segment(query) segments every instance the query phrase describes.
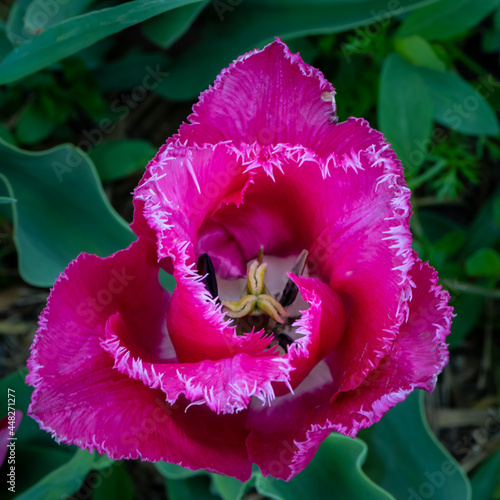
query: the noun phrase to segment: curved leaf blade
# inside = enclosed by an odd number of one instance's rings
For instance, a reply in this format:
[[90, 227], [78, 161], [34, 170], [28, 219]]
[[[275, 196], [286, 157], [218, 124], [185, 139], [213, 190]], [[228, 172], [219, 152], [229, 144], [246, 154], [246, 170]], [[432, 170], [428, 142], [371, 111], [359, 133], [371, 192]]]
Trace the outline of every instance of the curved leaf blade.
[[418, 500], [422, 498], [438, 498], [442, 500], [471, 500], [471, 485], [463, 470], [453, 458], [435, 438], [426, 421], [423, 399], [423, 391], [419, 390], [409, 395], [406, 400], [398, 404], [392, 409], [377, 423], [359, 433], [359, 437], [368, 444], [369, 451], [365, 467], [366, 473], [376, 482], [399, 499]]
[[478, 87], [474, 88], [459, 75], [450, 71], [441, 72], [432, 70], [427, 68], [419, 67], [418, 71], [433, 103], [434, 111], [434, 119], [439, 123], [464, 134], [477, 136], [482, 135], [497, 136], [500, 129], [498, 120], [495, 113], [487, 101], [487, 97], [496, 90], [487, 80], [480, 78]]
[[199, 3], [191, 4], [175, 9], [171, 12], [159, 15], [145, 22], [141, 27], [144, 34], [155, 44], [163, 48], [168, 48], [185, 33], [208, 3], [208, 0], [204, 0]]
[[328, 498], [334, 500], [364, 500], [368, 498], [372, 500], [394, 500], [394, 497], [374, 483], [363, 471], [361, 467], [365, 460], [367, 452], [367, 447], [362, 441], [346, 437], [339, 434], [331, 434], [323, 443], [312, 461], [303, 471], [288, 482], [268, 477], [257, 476], [255, 486], [258, 492], [278, 500], [302, 500], [306, 498]]
[[396, 9], [389, 10], [387, 0], [367, 0], [362, 2], [334, 1], [322, 2], [321, 8], [312, 8], [308, 2], [299, 1], [291, 8], [287, 5], [266, 4], [265, 7], [254, 0], [245, 0], [224, 13], [222, 21], [218, 11], [209, 7], [204, 11], [207, 15], [206, 23], [199, 35], [198, 43], [175, 58], [169, 68], [169, 77], [154, 90], [159, 94], [172, 100], [183, 100], [195, 98], [198, 94], [212, 84], [220, 70], [240, 55], [270, 42], [277, 36], [286, 41], [306, 36], [319, 34], [338, 33], [366, 24], [387, 22], [388, 18], [410, 11], [422, 5], [428, 4], [431, 0], [399, 0]]
[[411, 15], [406, 20], [401, 26], [396, 34], [398, 37], [418, 35], [429, 40], [437, 40], [449, 38], [459, 34], [466, 30], [475, 26], [490, 13], [500, 4], [499, 0], [441, 0], [435, 3], [417, 10]]
[[422, 163], [426, 156], [426, 145], [431, 135], [433, 110], [432, 103], [417, 68], [397, 54], [392, 53], [384, 60], [380, 80], [378, 111], [378, 121], [381, 130], [407, 168], [414, 169]]
[[17, 199], [17, 203], [10, 205], [0, 205], [0, 211], [14, 220], [14, 239], [19, 255], [19, 270], [24, 280], [36, 286], [51, 286], [59, 273], [82, 251], [105, 256], [129, 245], [133, 239], [133, 234], [125, 222], [112, 208], [105, 195], [94, 167], [87, 155], [72, 145], [64, 145], [42, 152], [28, 152], [11, 145], [0, 139], [0, 175], [7, 179], [13, 193], [0, 189], [0, 194]]
[[22, 78], [83, 49], [110, 35], [150, 18], [181, 6], [199, 2], [202, 0], [132, 0], [124, 4], [95, 11], [72, 18], [50, 27], [45, 31], [31, 38], [8, 54], [0, 65], [0, 84], [8, 83]]
[[496, 488], [500, 482], [500, 449], [498, 451], [482, 464], [473, 476], [471, 481], [472, 487], [472, 500], [492, 500]]

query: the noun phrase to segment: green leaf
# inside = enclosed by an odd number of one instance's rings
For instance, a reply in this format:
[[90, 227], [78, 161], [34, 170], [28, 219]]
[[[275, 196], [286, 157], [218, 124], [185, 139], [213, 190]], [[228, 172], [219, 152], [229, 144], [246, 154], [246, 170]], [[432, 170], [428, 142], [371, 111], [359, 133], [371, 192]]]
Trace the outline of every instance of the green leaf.
[[408, 17], [397, 32], [396, 36], [401, 37], [415, 35], [419, 35], [424, 38], [430, 40], [435, 40], [449, 38], [477, 25], [484, 18], [500, 4], [500, 0], [439, 0], [439, 1], [417, 10]]
[[167, 496], [169, 500], [186, 500], [190, 499], [197, 500], [220, 500], [218, 496], [212, 494], [210, 490], [210, 478], [205, 475], [200, 475], [187, 479], [167, 480], [166, 483]]
[[417, 68], [395, 53], [391, 53], [384, 61], [382, 68], [380, 83], [378, 109], [378, 122], [382, 132], [405, 165], [411, 169], [418, 167], [424, 160], [426, 156], [426, 145], [431, 136], [433, 108], [432, 104]]
[[29, 3], [25, 10], [23, 17], [24, 31], [31, 36], [35, 35], [43, 31], [52, 26], [72, 17], [79, 15], [86, 11], [89, 6], [94, 0], [73, 0], [70, 2], [40, 2], [35, 0]]
[[0, 138], [4, 139], [7, 142], [15, 145], [16, 141], [14, 137], [9, 130], [9, 129], [2, 124], [0, 124]]
[[472, 500], [492, 500], [494, 492], [500, 481], [500, 450], [497, 450], [497, 452], [481, 465], [479, 469], [474, 474], [471, 481], [472, 487]]
[[468, 275], [474, 277], [496, 277], [500, 276], [500, 254], [492, 248], [482, 248], [473, 253], [465, 262], [465, 268]]
[[15, 46], [24, 43], [30, 38], [31, 34], [27, 32], [24, 26], [24, 17], [27, 9], [33, 0], [18, 0], [13, 2], [6, 25], [6, 34], [11, 43]]
[[453, 306], [456, 317], [452, 320], [451, 329], [451, 334], [447, 337], [447, 341], [451, 347], [458, 345], [472, 330], [477, 323], [481, 314], [485, 301], [484, 296], [464, 293], [461, 293], [458, 297], [454, 298], [450, 304]]
[[[133, 50], [120, 59], [101, 66], [95, 74], [96, 79], [101, 92], [106, 92], [112, 90], [118, 90], [131, 88], [135, 86], [139, 86], [144, 88], [149, 91], [153, 89], [168, 74], [164, 71], [168, 64], [169, 58], [163, 53], [147, 53], [136, 50]], [[120, 102], [116, 100], [114, 101], [117, 110], [120, 111], [116, 105]], [[134, 68], [133, 72], [130, 68]]]
[[119, 462], [115, 462], [112, 466], [103, 469], [97, 474], [92, 482], [92, 500], [108, 500], [112, 499], [129, 500], [133, 500], [134, 494], [133, 484], [123, 464]]
[[260, 493], [274, 499], [285, 500], [302, 500], [306, 498], [341, 500], [347, 499], [352, 500], [395, 500], [392, 496], [369, 479], [361, 469], [367, 455], [367, 447], [362, 441], [337, 434], [331, 434], [322, 444], [312, 461], [303, 471], [288, 482], [267, 477], [257, 476], [255, 488]]
[[0, 194], [16, 198], [16, 205], [0, 205], [0, 211], [14, 221], [14, 240], [19, 254], [19, 268], [21, 275], [28, 283], [38, 286], [51, 286], [59, 273], [82, 251], [105, 256], [129, 245], [133, 239], [132, 233], [125, 222], [117, 215], [106, 198], [94, 167], [87, 155], [72, 145], [64, 145], [42, 152], [27, 152], [12, 146], [0, 139], [0, 155], [2, 159], [0, 167]]
[[160, 461], [154, 464], [157, 470], [166, 478], [175, 480], [180, 479], [184, 479], [188, 478], [204, 473], [204, 470], [193, 471], [182, 467], [178, 465]]
[[16, 136], [20, 144], [33, 144], [43, 140], [51, 134], [56, 123], [43, 114], [36, 103], [32, 103], [23, 110], [16, 128]]
[[170, 99], [181, 100], [194, 98], [214, 81], [220, 71], [241, 54], [271, 42], [277, 36], [286, 41], [311, 35], [343, 32], [365, 24], [374, 23], [388, 23], [388, 17], [405, 13], [429, 2], [429, 0], [398, 0], [397, 9], [389, 10], [387, 0], [369, 0], [361, 2], [350, 2], [346, 0], [339, 2], [327, 2], [319, 8], [311, 8], [310, 2], [300, 1], [292, 8], [288, 5], [276, 5], [265, 3], [265, 7], [254, 0], [246, 0], [235, 6], [224, 0], [217, 0], [205, 9], [206, 21], [197, 34], [197, 43], [174, 58], [169, 70], [169, 77], [156, 88], [155, 92]]
[[96, 167], [102, 181], [111, 181], [122, 178], [131, 173], [143, 170], [147, 164], [156, 155], [156, 148], [153, 147], [150, 142], [143, 140], [115, 140], [111, 141], [107, 141], [97, 145], [89, 154]]
[[245, 483], [243, 483], [232, 477], [212, 473], [212, 485], [222, 499], [223, 500], [240, 500], [244, 495], [247, 489], [254, 485], [256, 473], [254, 473], [251, 479]]
[[500, 198], [500, 188], [497, 188], [496, 190], [483, 206], [468, 229], [468, 235], [465, 247], [462, 254], [462, 258], [469, 255], [483, 247], [495, 247], [500, 241], [500, 221], [495, 214], [496, 207]]
[[459, 132], [469, 135], [487, 135], [496, 136], [499, 132], [499, 123], [494, 111], [486, 100], [493, 90], [488, 84], [487, 80], [483, 79], [477, 88], [473, 87], [457, 74], [450, 71], [439, 72], [424, 68], [418, 68], [422, 80], [432, 100], [434, 108], [434, 119], [441, 124]]
[[163, 48], [168, 48], [186, 32], [201, 12], [211, 0], [204, 0], [199, 3], [187, 5], [176, 9], [168, 13], [162, 14], [147, 21], [141, 25], [143, 33], [154, 43]]
[[24, 26], [27, 33], [36, 34], [47, 29], [51, 26], [55, 25], [65, 20], [84, 13], [95, 0], [74, 0], [68, 1], [54, 0], [53, 2], [45, 1], [35, 1], [30, 2], [26, 10], [24, 18]]
[[379, 422], [360, 432], [358, 436], [368, 444], [368, 455], [364, 470], [374, 481], [399, 499], [419, 500], [423, 498], [435, 498], [441, 500], [471, 500], [471, 489], [469, 480], [459, 465], [437, 440], [430, 430], [426, 421], [423, 399], [424, 393], [419, 390], [409, 395], [405, 401], [398, 404], [385, 415]]
[[11, 51], [12, 47], [11, 43], [8, 38], [6, 34], [6, 25], [5, 23], [0, 21], [0, 60], [2, 59]]
[[201, 2], [198, 0], [134, 0], [115, 6], [95, 11], [72, 18], [50, 27], [45, 31], [31, 38], [8, 54], [0, 65], [0, 84], [8, 83], [22, 78], [85, 48], [104, 38], [157, 15], [188, 4]]
[[445, 71], [446, 67], [442, 60], [438, 57], [429, 43], [421, 37], [417, 35], [403, 38], [395, 39], [394, 44], [396, 52], [412, 64], [429, 68], [441, 72]]
[[69, 462], [56, 469], [23, 493], [17, 496], [15, 500], [59, 500], [70, 496], [74, 493], [79, 490], [88, 473], [94, 468], [95, 462], [97, 456], [90, 453], [86, 450], [78, 450]]

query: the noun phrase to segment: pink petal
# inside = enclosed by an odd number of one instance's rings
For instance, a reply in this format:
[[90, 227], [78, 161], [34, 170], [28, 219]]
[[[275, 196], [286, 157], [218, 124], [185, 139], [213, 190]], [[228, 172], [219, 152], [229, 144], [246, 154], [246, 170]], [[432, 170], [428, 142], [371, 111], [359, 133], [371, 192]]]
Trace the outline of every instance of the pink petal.
[[[412, 284], [408, 274], [414, 261], [411, 251], [411, 239], [408, 222], [411, 209], [408, 190], [405, 185], [401, 166], [387, 151], [387, 144], [379, 142], [355, 154], [356, 162], [347, 160], [326, 174], [319, 161], [305, 156], [303, 161], [281, 151], [276, 153], [281, 168], [271, 176], [262, 165], [255, 164], [252, 168], [252, 183], [245, 188], [244, 201], [240, 206], [224, 205], [212, 215], [212, 220], [241, 245], [244, 261], [254, 259], [261, 244], [266, 254], [281, 256], [298, 253], [303, 249], [309, 250], [308, 271], [327, 284], [341, 296], [347, 309], [347, 331], [337, 349], [333, 363], [340, 390], [349, 390], [359, 385], [389, 349], [407, 312]], [[361, 144], [371, 133], [365, 122], [352, 121], [348, 124], [354, 144]]]
[[119, 314], [134, 336], [122, 340], [131, 342], [143, 360], [176, 362], [165, 326], [165, 316], [169, 298], [158, 283], [155, 247], [145, 240], [139, 240], [126, 249], [104, 259], [85, 254], [80, 255], [57, 280], [51, 293], [48, 305], [42, 314], [29, 361], [27, 382], [35, 388], [28, 413], [59, 441], [104, 453], [115, 459], [140, 457], [150, 461], [164, 460], [195, 469], [201, 468], [235, 476], [243, 480], [248, 479], [251, 469], [245, 446], [244, 415], [217, 415], [205, 407], [193, 407], [186, 411], [189, 402], [182, 396], [174, 405], [166, 403], [164, 393], [131, 379], [114, 368], [113, 358], [100, 346], [105, 340], [105, 328], [109, 317]]
[[140, 380], [146, 385], [154, 389], [160, 388], [165, 394], [167, 401], [173, 405], [183, 393], [193, 405], [206, 404], [215, 414], [240, 412], [247, 408], [252, 397], [260, 399], [263, 404], [270, 404], [274, 397], [273, 383], [280, 382], [288, 383], [290, 368], [286, 357], [279, 357], [272, 348], [258, 355], [240, 353], [228, 358], [212, 361], [207, 359], [196, 363], [172, 363], [150, 362], [138, 356], [133, 343], [123, 340], [134, 336], [128, 330], [128, 326], [118, 313], [110, 318], [106, 327], [106, 340], [102, 342], [102, 346], [114, 359], [114, 368], [135, 380]]
[[297, 333], [304, 335], [289, 347], [289, 359], [293, 370], [291, 374], [291, 387], [297, 387], [302, 381], [320, 361], [331, 353], [341, 340], [345, 329], [345, 317], [344, 306], [339, 295], [325, 284], [314, 278], [291, 276], [298, 287], [303, 299], [309, 303], [310, 307], [295, 324]]
[[453, 308], [448, 306], [449, 295], [437, 283], [437, 273], [418, 259], [410, 274], [416, 286], [414, 295], [409, 305], [409, 317], [402, 326], [389, 353], [363, 383], [354, 390], [340, 393], [336, 399], [331, 400], [336, 391], [334, 379], [328, 366], [332, 361], [321, 362], [297, 388], [295, 394], [282, 396], [270, 407], [251, 406], [247, 425], [251, 432], [247, 442], [251, 460], [258, 464], [264, 474], [288, 480], [303, 469], [313, 457], [323, 440], [330, 432], [335, 431], [354, 437], [359, 430], [376, 422], [391, 408], [416, 388], [421, 388], [431, 391], [434, 387], [436, 379], [448, 360], [445, 338], [449, 334]]
[[278, 39], [261, 50], [256, 50], [242, 56], [221, 72], [213, 86], [201, 94], [199, 103], [194, 106], [193, 114], [188, 117], [192, 124], [182, 124], [177, 137], [189, 144], [214, 144], [228, 140], [233, 141], [236, 145], [257, 143], [263, 145], [282, 143], [299, 144], [309, 147], [315, 144], [317, 136], [335, 117], [334, 88], [325, 79], [320, 71], [304, 63], [298, 54], [292, 54], [284, 43]]

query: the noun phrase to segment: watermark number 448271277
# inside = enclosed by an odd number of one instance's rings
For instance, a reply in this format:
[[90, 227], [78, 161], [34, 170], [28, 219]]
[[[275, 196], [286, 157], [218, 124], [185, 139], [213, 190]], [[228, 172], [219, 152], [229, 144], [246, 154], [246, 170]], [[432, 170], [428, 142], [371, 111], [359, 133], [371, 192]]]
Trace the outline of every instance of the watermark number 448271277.
[[14, 436], [16, 428], [15, 396], [15, 390], [8, 388], [7, 391], [7, 407], [8, 411], [7, 422], [7, 448], [8, 452], [7, 459], [8, 468], [7, 477], [8, 490], [15, 494], [16, 477], [15, 474], [16, 437]]

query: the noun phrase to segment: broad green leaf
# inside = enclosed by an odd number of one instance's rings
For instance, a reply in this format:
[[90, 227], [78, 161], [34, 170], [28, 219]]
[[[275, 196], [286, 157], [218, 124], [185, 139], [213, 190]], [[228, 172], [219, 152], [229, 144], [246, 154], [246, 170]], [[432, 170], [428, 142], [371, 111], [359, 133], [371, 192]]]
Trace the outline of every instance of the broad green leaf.
[[74, 493], [79, 490], [87, 475], [94, 467], [97, 456], [90, 453], [86, 450], [78, 450], [69, 462], [56, 469], [23, 493], [17, 496], [15, 500], [59, 500], [70, 496]]
[[484, 296], [471, 294], [460, 292], [460, 295], [452, 298], [451, 305], [453, 306], [456, 317], [453, 318], [451, 326], [451, 334], [447, 337], [447, 341], [451, 347], [458, 345], [472, 330], [478, 321], [484, 306], [485, 300]]
[[0, 60], [4, 58], [11, 50], [12, 49], [12, 45], [8, 38], [6, 34], [6, 23], [0, 21]]
[[499, 132], [499, 124], [495, 113], [486, 99], [494, 91], [484, 78], [476, 88], [473, 87], [457, 74], [450, 71], [440, 72], [425, 68], [418, 68], [422, 80], [432, 100], [434, 108], [434, 119], [441, 124], [459, 132], [469, 135], [487, 135], [496, 136]]
[[165, 478], [175, 480], [180, 479], [184, 479], [188, 478], [204, 473], [204, 470], [193, 471], [182, 467], [178, 465], [160, 461], [154, 464], [157, 469]]
[[[218, 3], [232, 8], [221, 13], [213, 3], [205, 8], [206, 21], [197, 34], [198, 39], [197, 43], [174, 58], [169, 70], [169, 77], [155, 90], [158, 94], [174, 100], [192, 99], [212, 84], [219, 72], [237, 57], [250, 50], [261, 47], [270, 42], [277, 36], [286, 41], [311, 35], [343, 32], [361, 25], [377, 22], [386, 24], [391, 14], [386, 0], [369, 0], [362, 2], [332, 2], [313, 9], [309, 3], [299, 1], [292, 10], [288, 5], [262, 5], [254, 0], [246, 0], [233, 7], [226, 0]], [[399, 0], [397, 14], [402, 14], [429, 3], [429, 0]], [[223, 15], [222, 22], [219, 15]]]
[[[147, 53], [134, 50], [127, 54], [121, 59], [102, 65], [94, 75], [102, 92], [113, 90], [127, 89], [136, 86], [143, 88], [148, 92], [154, 89], [168, 74], [165, 70], [170, 59], [163, 53]], [[119, 111], [120, 101], [115, 99], [113, 107]]]
[[244, 495], [246, 489], [254, 485], [255, 481], [255, 476], [260, 473], [254, 473], [251, 479], [245, 483], [242, 483], [238, 480], [232, 477], [216, 474], [212, 474], [212, 485], [222, 499], [223, 500], [240, 500]]
[[435, 498], [441, 500], [471, 500], [471, 489], [469, 480], [459, 465], [437, 440], [426, 422], [422, 391], [418, 390], [408, 396], [406, 400], [398, 404], [385, 415], [379, 422], [360, 432], [358, 436], [368, 444], [368, 455], [364, 470], [375, 482], [399, 499], [419, 500], [423, 498]]
[[205, 0], [198, 3], [192, 4], [181, 7], [167, 13], [155, 17], [147, 21], [141, 25], [142, 31], [152, 42], [163, 48], [168, 48], [186, 32], [210, 0]]
[[95, 147], [89, 154], [96, 167], [102, 181], [112, 181], [126, 176], [131, 173], [139, 171], [143, 171], [148, 162], [156, 155], [156, 149], [147, 141], [138, 139], [134, 140], [116, 140], [103, 142]]
[[85, 12], [88, 8], [95, 0], [77, 0], [63, 1], [59, 0], [47, 1], [34, 0], [27, 7], [24, 19], [24, 26], [26, 31], [34, 35], [49, 28], [50, 26], [55, 25], [65, 20], [79, 15]]
[[367, 448], [363, 442], [357, 439], [353, 439], [337, 434], [332, 434], [325, 440], [309, 465], [300, 473], [288, 482], [258, 475], [255, 486], [258, 492], [271, 498], [282, 500], [302, 500], [308, 498], [339, 500], [367, 500], [394, 500], [394, 497], [385, 491], [367, 477], [361, 468], [366, 458]]
[[92, 482], [92, 500], [108, 500], [112, 499], [127, 500], [133, 500], [134, 494], [133, 484], [123, 464], [119, 462], [116, 462], [109, 467], [100, 470], [99, 474], [97, 474]]
[[429, 68], [441, 72], [445, 71], [446, 67], [442, 60], [437, 56], [429, 42], [417, 35], [407, 37], [394, 39], [394, 45], [396, 52], [412, 64]]
[[169, 500], [220, 500], [219, 497], [211, 493], [210, 486], [210, 478], [206, 475], [200, 475], [186, 479], [166, 480], [166, 486], [167, 496]]
[[0, 195], [17, 198], [17, 204], [0, 206], [2, 213], [13, 218], [15, 243], [18, 251], [20, 272], [24, 280], [36, 286], [51, 286], [59, 273], [82, 251], [105, 256], [129, 245], [134, 238], [126, 223], [115, 212], [106, 198], [94, 167], [87, 155], [72, 145], [64, 145], [42, 152], [28, 152], [17, 148], [0, 139], [0, 185]]
[[439, 1], [415, 11], [404, 22], [396, 34], [399, 37], [418, 35], [429, 40], [433, 40], [449, 38], [477, 25], [485, 17], [495, 9], [500, 4], [500, 0], [439, 0]]
[[423, 162], [426, 156], [427, 144], [431, 135], [433, 110], [431, 102], [417, 68], [397, 54], [392, 53], [385, 60], [383, 64], [380, 81], [378, 109], [378, 122], [381, 130], [407, 168], [413, 170]]
[[27, 8], [33, 0], [18, 0], [13, 2], [6, 25], [6, 34], [12, 45], [17, 46], [27, 41], [32, 35], [26, 31], [24, 24], [24, 19]]
[[497, 450], [496, 453], [483, 463], [474, 474], [471, 481], [472, 487], [472, 500], [492, 500], [496, 488], [500, 482], [500, 450]]
[[40, 108], [35, 101], [24, 109], [20, 116], [16, 131], [16, 136], [19, 143], [24, 144], [34, 144], [44, 139], [50, 135], [55, 125], [54, 121], [42, 113]]
[[8, 54], [0, 65], [0, 84], [12, 82], [37, 71], [85, 48], [104, 38], [152, 17], [176, 8], [193, 3], [197, 3], [201, 0], [134, 0], [115, 6], [95, 11], [72, 18], [50, 27], [45, 31], [31, 38]]
[[3, 124], [0, 124], [0, 138], [4, 139], [7, 142], [15, 145], [16, 143], [14, 136], [11, 133]]
[[473, 253], [465, 262], [465, 268], [468, 275], [475, 277], [496, 277], [500, 276], [500, 254], [492, 248], [482, 248]]
[[500, 197], [500, 188], [497, 188], [496, 190], [483, 206], [468, 229], [468, 237], [461, 257], [466, 257], [482, 247], [493, 247], [497, 245], [500, 240], [500, 222], [495, 214], [496, 206]]

